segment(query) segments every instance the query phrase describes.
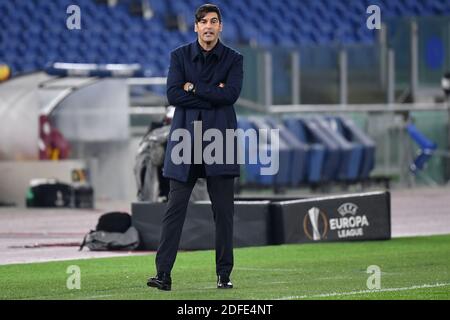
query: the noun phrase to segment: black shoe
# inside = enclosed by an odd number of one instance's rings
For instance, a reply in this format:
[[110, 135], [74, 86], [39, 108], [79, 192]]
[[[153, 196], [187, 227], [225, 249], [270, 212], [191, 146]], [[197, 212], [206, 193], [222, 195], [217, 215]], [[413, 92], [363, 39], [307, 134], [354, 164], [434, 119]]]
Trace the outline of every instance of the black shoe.
[[170, 291], [171, 289], [171, 279], [170, 274], [161, 272], [162, 273], [158, 273], [156, 277], [152, 277], [147, 280], [147, 284], [149, 287], [153, 287], [157, 288], [161, 290]]
[[217, 287], [219, 289], [229, 289], [233, 288], [233, 285], [229, 277], [227, 276], [218, 276]]

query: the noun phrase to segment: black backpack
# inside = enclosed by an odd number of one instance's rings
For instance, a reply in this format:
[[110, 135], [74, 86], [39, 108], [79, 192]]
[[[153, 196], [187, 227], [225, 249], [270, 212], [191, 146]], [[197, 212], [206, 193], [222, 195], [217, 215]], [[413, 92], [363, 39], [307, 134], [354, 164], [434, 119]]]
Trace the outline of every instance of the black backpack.
[[124, 212], [110, 212], [102, 215], [99, 219], [96, 228], [97, 231], [118, 232], [122, 233], [126, 232], [131, 225], [131, 217], [128, 213]]
[[79, 249], [81, 251], [85, 245], [92, 251], [125, 250], [134, 250], [139, 246], [140, 242], [139, 235], [137, 229], [131, 225], [131, 217], [128, 213], [122, 212], [111, 212], [105, 214], [100, 217], [95, 231], [92, 230], [86, 234]]

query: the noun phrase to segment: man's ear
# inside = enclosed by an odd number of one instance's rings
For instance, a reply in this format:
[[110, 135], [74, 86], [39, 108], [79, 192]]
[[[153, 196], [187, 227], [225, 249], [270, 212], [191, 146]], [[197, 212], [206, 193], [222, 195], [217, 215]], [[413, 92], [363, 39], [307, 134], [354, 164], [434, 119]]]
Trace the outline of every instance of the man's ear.
[[197, 32], [198, 32], [198, 30], [197, 23], [194, 23], [194, 31]]
[[219, 32], [222, 32], [223, 27], [223, 23], [222, 22], [220, 23]]

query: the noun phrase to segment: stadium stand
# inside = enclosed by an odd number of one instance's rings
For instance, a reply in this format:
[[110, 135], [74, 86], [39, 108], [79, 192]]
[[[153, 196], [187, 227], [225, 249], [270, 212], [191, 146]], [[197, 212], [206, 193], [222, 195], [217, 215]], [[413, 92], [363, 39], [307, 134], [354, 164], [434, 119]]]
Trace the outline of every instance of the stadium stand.
[[[85, 63], [141, 63], [149, 76], [165, 76], [167, 71], [169, 52], [181, 44], [194, 39], [192, 32], [194, 22], [193, 11], [205, 1], [199, 0], [176, 0], [170, 1], [148, 0], [152, 11], [151, 19], [134, 14], [136, 8], [134, 0], [118, 0], [116, 5], [110, 6], [107, 1], [81, 0], [64, 0], [44, 1], [36, 0], [18, 1], [0, 0], [0, 11], [2, 15], [0, 22], [0, 60], [11, 66], [13, 75], [43, 69], [50, 62]], [[361, 19], [366, 16], [366, 7], [371, 4], [379, 4], [384, 18], [450, 14], [450, 2], [446, 0], [378, 0], [374, 1], [338, 0], [287, 0], [283, 1], [273, 0], [248, 1], [236, 0], [218, 0], [213, 2], [222, 8], [226, 27], [222, 36], [224, 42], [235, 45], [241, 44], [293, 46], [313, 44], [329, 44], [374, 43], [374, 33], [367, 29]], [[81, 30], [70, 30], [66, 27], [67, 7], [74, 4], [79, 5], [81, 12]], [[170, 20], [176, 17], [178, 29], [170, 25]]]
[[[0, 0], [0, 63], [0, 81], [15, 75], [42, 70], [48, 71], [46, 76], [87, 76], [91, 77], [142, 76], [166, 76], [170, 51], [182, 44], [195, 39], [193, 12], [204, 0], [110, 0], [57, 0], [51, 1], [29, 0], [8, 1]], [[302, 84], [310, 84], [300, 90], [316, 96], [324, 96], [323, 92], [314, 90], [334, 83], [334, 73], [338, 47], [359, 44], [367, 45], [371, 51], [376, 44], [376, 33], [366, 28], [367, 6], [374, 4], [380, 6], [383, 19], [450, 14], [450, 2], [446, 0], [280, 0], [214, 0], [222, 9], [224, 26], [222, 40], [234, 47], [245, 46], [266, 47], [281, 67], [275, 66], [273, 72], [274, 104], [290, 103], [276, 98], [290, 98], [289, 85], [290, 65], [281, 61], [287, 61], [286, 52], [276, 52], [281, 47], [306, 49], [309, 45], [321, 45], [322, 56], [318, 57], [317, 50], [302, 50]], [[348, 118], [318, 117], [288, 117], [276, 121], [272, 119], [241, 118], [238, 126], [243, 129], [255, 129], [280, 128], [280, 172], [275, 176], [260, 176], [261, 163], [245, 165], [244, 180], [249, 184], [285, 186], [314, 185], [336, 181], [344, 183], [369, 179], [375, 160], [375, 143]], [[348, 50], [351, 80], [356, 68], [370, 64], [364, 51]], [[81, 29], [70, 30], [66, 24], [71, 14], [66, 9], [72, 5], [78, 5], [81, 13]], [[74, 62], [85, 64], [75, 75], [70, 67]], [[367, 97], [367, 87], [351, 90]], [[314, 82], [317, 71], [327, 75]], [[161, 91], [154, 91], [164, 94], [164, 88], [160, 86]], [[425, 162], [430, 154], [424, 153]], [[372, 91], [373, 81], [367, 81], [370, 85]], [[257, 148], [268, 148], [260, 144]], [[373, 74], [372, 69], [365, 73]]]

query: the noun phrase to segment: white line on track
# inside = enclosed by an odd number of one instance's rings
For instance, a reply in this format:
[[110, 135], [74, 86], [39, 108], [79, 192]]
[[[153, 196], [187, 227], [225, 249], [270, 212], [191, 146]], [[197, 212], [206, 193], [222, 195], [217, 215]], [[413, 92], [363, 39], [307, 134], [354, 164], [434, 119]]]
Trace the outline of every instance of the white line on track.
[[293, 296], [289, 296], [276, 299], [277, 300], [284, 300], [316, 298], [332, 297], [352, 295], [365, 294], [384, 292], [392, 292], [412, 290], [427, 288], [434, 288], [439, 287], [450, 286], [450, 283], [437, 283], [435, 284], [431, 284], [417, 285], [408, 287], [392, 288], [379, 289], [369, 290], [354, 291], [348, 292], [340, 292], [328, 293], [313, 295]]

